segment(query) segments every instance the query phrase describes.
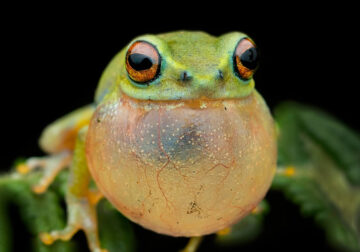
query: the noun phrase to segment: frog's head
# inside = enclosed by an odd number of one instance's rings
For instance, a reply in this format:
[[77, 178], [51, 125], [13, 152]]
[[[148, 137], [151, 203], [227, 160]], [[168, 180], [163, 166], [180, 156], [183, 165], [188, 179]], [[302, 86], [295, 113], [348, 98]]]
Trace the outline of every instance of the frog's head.
[[214, 99], [239, 98], [248, 96], [254, 89], [253, 74], [257, 66], [258, 54], [254, 43], [247, 35], [237, 32], [228, 33], [219, 37], [214, 37], [202, 32], [191, 32], [181, 31], [157, 35], [146, 35], [135, 38], [112, 60], [102, 77], [96, 95], [97, 102], [101, 101], [105, 95], [114, 91], [124, 93], [130, 97], [141, 100], [165, 100]]

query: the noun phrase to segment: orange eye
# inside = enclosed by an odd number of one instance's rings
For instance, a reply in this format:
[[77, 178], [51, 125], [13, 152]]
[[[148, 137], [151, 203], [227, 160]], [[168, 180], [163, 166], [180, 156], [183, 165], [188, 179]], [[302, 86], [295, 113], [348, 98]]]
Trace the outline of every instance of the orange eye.
[[233, 59], [235, 72], [238, 74], [241, 79], [243, 79], [247, 80], [251, 78], [255, 71], [258, 65], [258, 59], [259, 59], [257, 50], [255, 45], [251, 40], [247, 38], [243, 38], [238, 43], [234, 53], [234, 57]]
[[160, 56], [157, 50], [154, 46], [147, 42], [143, 41], [135, 41], [130, 47], [127, 52], [126, 57], [126, 68], [129, 75], [131, 79], [138, 83], [145, 84], [155, 79], [158, 75], [160, 71]]

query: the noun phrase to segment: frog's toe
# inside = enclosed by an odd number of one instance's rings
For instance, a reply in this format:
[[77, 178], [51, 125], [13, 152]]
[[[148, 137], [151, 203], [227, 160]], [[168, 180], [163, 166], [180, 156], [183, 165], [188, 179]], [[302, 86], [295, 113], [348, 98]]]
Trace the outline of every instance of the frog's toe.
[[[100, 248], [98, 236], [96, 226], [92, 222], [92, 218], [86, 217], [85, 218], [89, 225], [84, 224], [82, 219], [74, 219], [73, 216], [70, 219], [70, 221], [75, 222], [67, 225], [63, 230], [57, 230], [49, 232], [50, 233], [45, 232], [40, 234], [40, 238], [43, 243], [47, 245], [52, 245], [56, 240], [68, 241], [82, 228], [85, 232], [90, 250], [93, 252], [107, 252], [107, 250]], [[86, 213], [88, 211], [84, 209]]]
[[220, 230], [215, 234], [219, 236], [224, 236], [229, 234], [231, 231], [231, 227], [227, 227], [225, 228]]
[[21, 174], [26, 174], [30, 171], [30, 167], [25, 163], [22, 163], [16, 166], [16, 171]]
[[62, 169], [66, 168], [70, 164], [72, 156], [70, 152], [64, 150], [63, 152], [49, 156], [43, 157], [37, 157], [29, 158], [25, 163], [19, 164], [16, 168], [17, 172], [21, 174], [26, 174], [37, 168], [43, 169], [43, 175], [38, 183], [32, 187], [33, 191], [39, 194], [45, 192], [48, 187], [53, 181], [56, 176]]
[[39, 167], [41, 168], [44, 167], [46, 158], [40, 157], [34, 157], [27, 159], [25, 162], [21, 163], [16, 166], [16, 171], [21, 174], [26, 174], [35, 169]]
[[43, 243], [47, 245], [50, 245], [57, 240], [61, 240], [66, 241], [70, 240], [74, 234], [78, 231], [79, 227], [78, 229], [77, 227], [68, 225], [65, 229], [61, 230], [52, 231], [49, 233], [42, 233], [40, 234], [40, 238]]
[[[65, 229], [56, 231], [53, 231], [49, 233], [42, 233], [40, 234], [40, 238], [43, 243], [47, 245], [51, 245], [52, 244], [57, 240], [67, 241], [71, 239], [75, 233], [79, 230], [79, 229], [80, 228], [73, 225], [68, 225]], [[94, 252], [107, 252], [107, 250], [105, 249], [101, 249], [99, 246], [98, 242], [96, 241], [97, 237], [96, 237], [90, 241], [89, 238], [88, 234], [87, 234], [90, 247], [91, 251]]]
[[105, 249], [100, 248], [98, 237], [98, 233], [91, 230], [85, 230], [86, 235], [89, 247], [92, 252], [107, 252], [107, 250]]

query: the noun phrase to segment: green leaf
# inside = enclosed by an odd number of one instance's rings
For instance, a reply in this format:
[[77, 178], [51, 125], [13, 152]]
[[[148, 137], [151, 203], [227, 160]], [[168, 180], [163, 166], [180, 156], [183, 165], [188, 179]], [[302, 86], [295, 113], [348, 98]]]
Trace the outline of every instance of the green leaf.
[[2, 193], [0, 189], [0, 251], [4, 251], [4, 252], [13, 250], [12, 249], [11, 244], [12, 235], [10, 227], [10, 222], [8, 217], [7, 216], [7, 211], [4, 201], [4, 197], [1, 195]]
[[106, 200], [102, 200], [99, 204], [97, 208], [98, 212], [98, 216], [100, 236], [101, 244], [105, 248], [110, 252], [115, 252], [119, 251], [126, 252], [130, 252], [135, 251], [135, 238], [131, 223], [124, 217]]
[[278, 146], [279, 154], [279, 166], [278, 173], [274, 180], [273, 189], [283, 190], [294, 202], [299, 204], [304, 214], [310, 216], [314, 216], [317, 222], [324, 228], [330, 243], [341, 251], [360, 251], [360, 140], [359, 135], [355, 133], [327, 114], [316, 109], [294, 103], [284, 103], [275, 110], [275, 116], [280, 128], [280, 134]]
[[[27, 228], [33, 236], [31, 237], [34, 251], [38, 251], [45, 252], [49, 251], [62, 252], [68, 252], [75, 251], [73, 244], [59, 241], [51, 246], [43, 245], [37, 235], [41, 232], [49, 231], [62, 228], [65, 224], [65, 218], [64, 211], [61, 206], [59, 197], [54, 192], [50, 190], [45, 194], [39, 195], [34, 194], [31, 190], [31, 184], [37, 180], [39, 174], [34, 173], [25, 178], [15, 173], [12, 174], [0, 177], [0, 199], [1, 207], [5, 208], [7, 204], [11, 203], [17, 205], [20, 211], [21, 216], [26, 225]], [[1, 232], [11, 232], [8, 226], [5, 230], [1, 230]], [[7, 235], [3, 233], [0, 233], [0, 236]], [[5, 248], [0, 251], [7, 251]]]

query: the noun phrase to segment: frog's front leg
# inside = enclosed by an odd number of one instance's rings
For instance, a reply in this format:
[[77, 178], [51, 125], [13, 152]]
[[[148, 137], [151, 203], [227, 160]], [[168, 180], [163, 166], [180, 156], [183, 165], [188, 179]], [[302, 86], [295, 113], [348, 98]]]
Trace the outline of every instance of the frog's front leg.
[[32, 157], [17, 166], [17, 171], [22, 174], [25, 174], [37, 168], [43, 169], [43, 175], [38, 184], [33, 186], [33, 191], [37, 193], [44, 193], [48, 187], [60, 171], [70, 165], [77, 135], [80, 129], [86, 125], [88, 125], [94, 110], [94, 105], [88, 105], [77, 110], [59, 119], [47, 127], [43, 132], [40, 138], [40, 147], [46, 152], [51, 154], [49, 156], [41, 157]]
[[97, 192], [89, 190], [89, 185], [91, 178], [91, 176], [88, 170], [85, 151], [85, 139], [87, 131], [87, 127], [85, 127], [79, 131], [75, 147], [72, 164], [71, 164], [68, 184], [66, 198], [68, 217], [67, 226], [62, 230], [58, 230], [47, 233], [42, 233], [40, 236], [41, 240], [46, 244], [51, 244], [56, 240], [70, 240], [74, 234], [81, 229], [85, 232], [90, 249], [94, 252], [105, 251], [105, 250], [100, 249], [98, 234], [98, 230], [96, 212], [96, 204], [102, 196]]

